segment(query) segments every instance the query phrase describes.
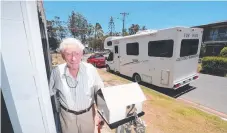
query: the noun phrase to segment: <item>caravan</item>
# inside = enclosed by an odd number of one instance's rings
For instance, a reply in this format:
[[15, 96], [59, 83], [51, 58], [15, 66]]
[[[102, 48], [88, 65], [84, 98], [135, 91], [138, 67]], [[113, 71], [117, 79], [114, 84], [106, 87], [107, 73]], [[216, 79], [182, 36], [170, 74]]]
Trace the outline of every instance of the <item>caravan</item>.
[[198, 62], [201, 43], [203, 30], [199, 28], [176, 27], [172, 28], [159, 30], [149, 30], [138, 32], [137, 34], [123, 37], [107, 37], [104, 43], [104, 48], [112, 51], [110, 53], [106, 63], [107, 71], [113, 71], [132, 78], [137, 82], [141, 82], [141, 81], [161, 87], [167, 88], [178, 89], [178, 88], [188, 84], [194, 80], [198, 78], [197, 69]]

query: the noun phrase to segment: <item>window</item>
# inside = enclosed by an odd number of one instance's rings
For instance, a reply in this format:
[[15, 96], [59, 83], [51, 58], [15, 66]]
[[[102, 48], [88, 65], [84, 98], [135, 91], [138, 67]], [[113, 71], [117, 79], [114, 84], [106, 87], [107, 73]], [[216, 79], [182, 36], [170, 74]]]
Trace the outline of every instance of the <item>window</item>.
[[227, 28], [219, 28], [218, 33], [221, 34], [219, 33], [224, 33], [224, 35], [227, 30]]
[[118, 46], [115, 46], [115, 53], [118, 53]]
[[113, 61], [113, 52], [110, 52], [109, 57], [108, 55], [107, 61]]
[[172, 40], [161, 40], [159, 41], [150, 41], [148, 44], [148, 54], [149, 56], [158, 57], [172, 57], [173, 53], [173, 47], [174, 41]]
[[94, 58], [94, 55], [93, 55], [89, 57], [89, 59], [92, 58]]
[[227, 40], [226, 36], [227, 38], [227, 28], [221, 28], [223, 27], [219, 28], [218, 39], [218, 41], [223, 41]]
[[215, 41], [217, 39], [218, 35], [218, 30], [219, 29], [215, 28], [211, 30], [210, 33], [209, 40], [211, 41]]
[[183, 39], [181, 42], [181, 44], [180, 57], [188, 56], [197, 54], [199, 41], [198, 39]]
[[112, 46], [112, 41], [108, 41], [107, 44], [107, 46]]
[[103, 57], [104, 56], [100, 54], [96, 54], [98, 55], [95, 55], [95, 58]]
[[139, 55], [139, 43], [137, 42], [133, 43], [127, 43], [126, 46], [126, 51], [127, 55]]
[[105, 57], [101, 54], [97, 54], [90, 56], [89, 59], [94, 58]]

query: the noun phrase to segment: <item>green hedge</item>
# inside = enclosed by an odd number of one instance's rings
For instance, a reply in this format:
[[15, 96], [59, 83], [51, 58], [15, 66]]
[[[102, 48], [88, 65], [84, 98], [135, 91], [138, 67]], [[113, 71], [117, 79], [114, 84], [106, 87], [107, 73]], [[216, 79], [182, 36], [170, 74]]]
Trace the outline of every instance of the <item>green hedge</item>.
[[220, 56], [225, 57], [227, 57], [227, 47], [225, 47], [221, 50], [220, 55]]
[[221, 76], [225, 76], [225, 75], [227, 72], [227, 58], [225, 57], [216, 57], [210, 56], [212, 57], [204, 57], [202, 60], [202, 68], [203, 72], [207, 73]]

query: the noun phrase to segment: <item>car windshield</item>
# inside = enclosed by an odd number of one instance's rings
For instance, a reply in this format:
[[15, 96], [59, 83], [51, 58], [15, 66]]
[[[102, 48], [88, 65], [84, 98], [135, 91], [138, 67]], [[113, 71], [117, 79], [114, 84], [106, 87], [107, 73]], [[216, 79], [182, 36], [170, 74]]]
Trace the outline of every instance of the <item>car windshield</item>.
[[95, 54], [97, 55], [92, 55], [91, 58], [96, 58], [103, 57], [103, 55], [99, 54]]
[[95, 55], [93, 55], [88, 58], [94, 58]]

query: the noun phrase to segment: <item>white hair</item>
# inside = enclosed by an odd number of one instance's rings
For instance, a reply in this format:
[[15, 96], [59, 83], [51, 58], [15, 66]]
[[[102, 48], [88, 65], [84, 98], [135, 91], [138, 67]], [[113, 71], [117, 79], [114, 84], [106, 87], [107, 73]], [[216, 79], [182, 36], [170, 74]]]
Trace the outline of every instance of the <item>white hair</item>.
[[59, 50], [61, 52], [64, 50], [67, 45], [73, 45], [77, 47], [82, 51], [83, 51], [85, 47], [84, 46], [81, 42], [81, 41], [75, 38], [66, 38], [65, 40], [64, 38], [60, 45]]

